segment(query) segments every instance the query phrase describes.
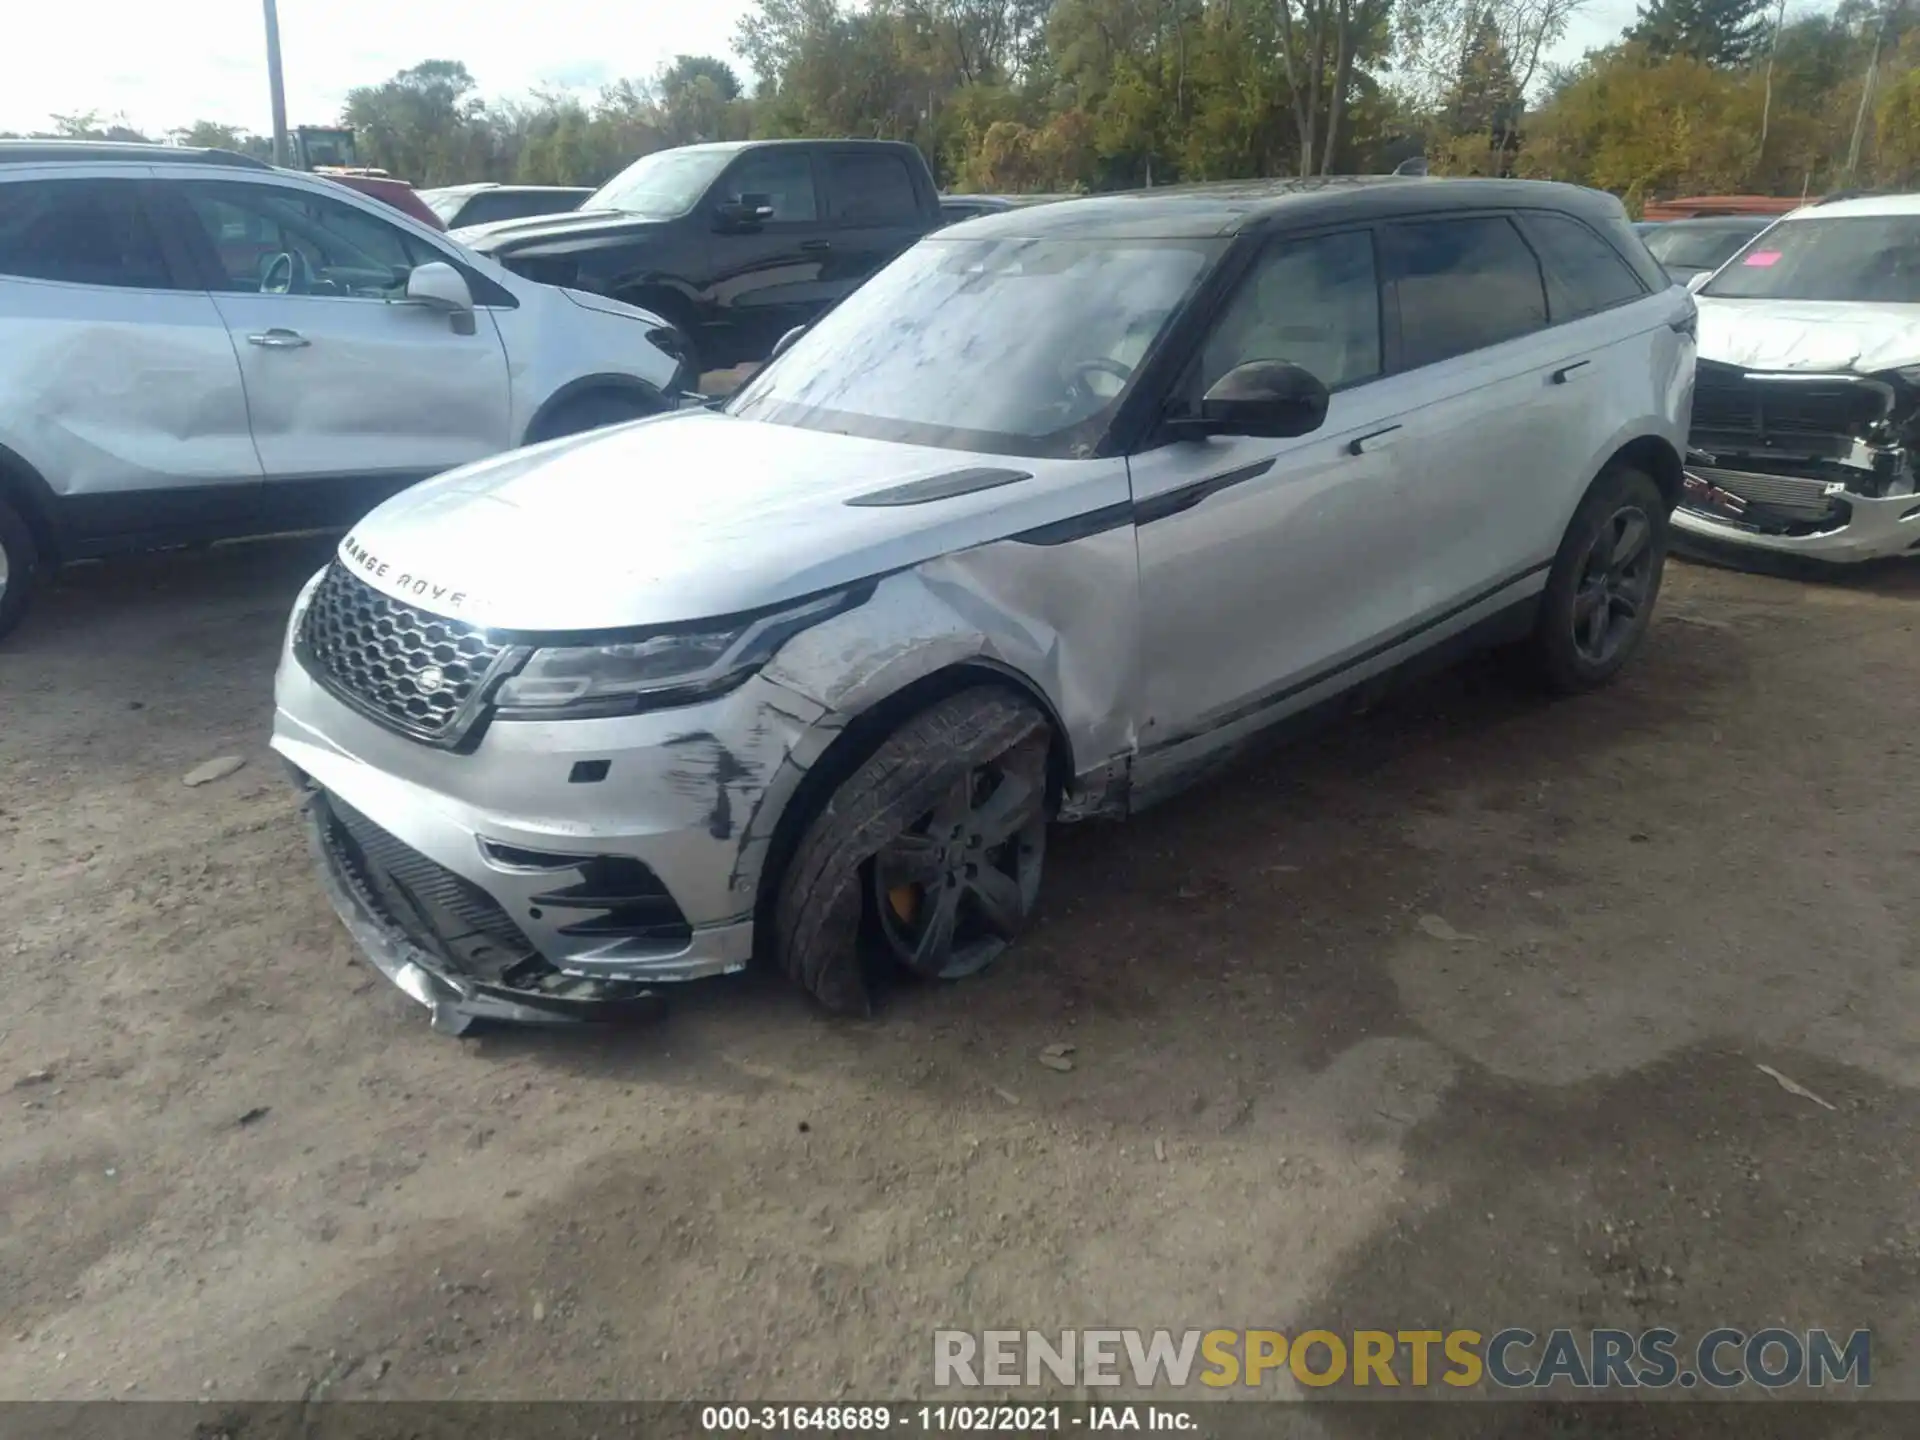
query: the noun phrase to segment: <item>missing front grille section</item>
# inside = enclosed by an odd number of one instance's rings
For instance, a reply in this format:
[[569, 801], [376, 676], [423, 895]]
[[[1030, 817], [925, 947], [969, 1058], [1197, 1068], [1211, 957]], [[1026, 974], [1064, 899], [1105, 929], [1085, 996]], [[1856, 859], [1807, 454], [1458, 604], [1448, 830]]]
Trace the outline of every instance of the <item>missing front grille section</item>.
[[507, 647], [492, 642], [478, 626], [424, 612], [375, 590], [336, 561], [316, 590], [301, 627], [296, 649], [303, 665], [329, 692], [375, 721], [418, 738], [444, 743], [456, 742], [473, 719], [485, 687], [507, 653]]
[[379, 911], [411, 940], [461, 974], [496, 982], [538, 953], [505, 911], [481, 888], [415, 850], [329, 793], [321, 799], [327, 808], [331, 841], [350, 864]]

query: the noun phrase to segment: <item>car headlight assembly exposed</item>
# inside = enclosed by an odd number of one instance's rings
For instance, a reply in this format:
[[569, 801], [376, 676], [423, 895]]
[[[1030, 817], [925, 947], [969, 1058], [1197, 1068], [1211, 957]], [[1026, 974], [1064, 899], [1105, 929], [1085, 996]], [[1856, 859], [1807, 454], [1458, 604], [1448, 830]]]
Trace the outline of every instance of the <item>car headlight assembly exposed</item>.
[[604, 643], [536, 648], [519, 671], [503, 683], [494, 698], [498, 720], [607, 717], [687, 703], [732, 689], [758, 670], [794, 635], [863, 603], [874, 587], [869, 583], [819, 596], [777, 610], [706, 624], [679, 626], [631, 640]]

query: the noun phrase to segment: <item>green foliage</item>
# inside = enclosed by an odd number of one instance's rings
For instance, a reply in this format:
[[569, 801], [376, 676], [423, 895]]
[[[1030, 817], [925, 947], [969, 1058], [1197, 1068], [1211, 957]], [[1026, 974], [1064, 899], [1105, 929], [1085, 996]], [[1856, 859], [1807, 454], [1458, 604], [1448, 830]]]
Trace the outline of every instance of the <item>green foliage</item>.
[[1658, 61], [1677, 56], [1713, 66], [1730, 67], [1746, 64], [1762, 49], [1770, 28], [1768, 22], [1769, 0], [1651, 0], [1640, 7], [1636, 23], [1628, 32], [1626, 39], [1645, 48], [1648, 55]]
[[[1630, 36], [1570, 67], [1542, 63], [1583, 0], [754, 0], [735, 36], [741, 70], [714, 56], [679, 56], [647, 80], [622, 80], [591, 96], [540, 93], [520, 101], [484, 101], [461, 62], [433, 59], [348, 94], [343, 121], [356, 129], [362, 159], [421, 185], [490, 179], [597, 185], [651, 150], [700, 140], [843, 135], [907, 140], [922, 147], [944, 186], [984, 191], [1073, 191], [1319, 172], [1382, 171], [1423, 152], [1440, 174], [1526, 174], [1601, 186], [1637, 203], [1680, 193], [1759, 191], [1790, 195], [1852, 185], [1920, 183], [1920, 33], [1912, 0], [1842, 0], [1830, 11], [1800, 15], [1773, 35], [1769, 0], [1645, 0]], [[203, 120], [171, 133], [179, 142], [267, 153], [267, 141], [227, 125]], [[143, 139], [123, 118], [86, 112], [53, 117], [54, 134]], [[1858, 162], [1849, 166], [1856, 118], [1861, 126]]]

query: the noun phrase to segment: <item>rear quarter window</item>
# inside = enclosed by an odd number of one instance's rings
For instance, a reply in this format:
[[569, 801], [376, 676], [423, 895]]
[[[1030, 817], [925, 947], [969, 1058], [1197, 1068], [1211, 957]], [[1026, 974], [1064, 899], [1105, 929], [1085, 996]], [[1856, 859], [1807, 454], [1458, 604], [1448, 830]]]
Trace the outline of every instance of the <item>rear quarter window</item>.
[[1544, 266], [1550, 321], [1558, 323], [1576, 319], [1640, 299], [1648, 292], [1612, 244], [1573, 217], [1546, 212], [1531, 212], [1521, 217], [1521, 224]]

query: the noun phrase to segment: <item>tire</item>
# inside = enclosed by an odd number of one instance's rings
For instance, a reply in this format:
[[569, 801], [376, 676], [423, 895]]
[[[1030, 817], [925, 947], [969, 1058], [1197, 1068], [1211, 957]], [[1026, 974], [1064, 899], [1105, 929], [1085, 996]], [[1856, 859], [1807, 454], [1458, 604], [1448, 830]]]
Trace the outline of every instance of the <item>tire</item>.
[[640, 418], [658, 412], [660, 407], [648, 403], [635, 394], [616, 390], [597, 390], [565, 400], [541, 420], [529, 444], [574, 435]]
[[4, 497], [0, 497], [0, 638], [4, 638], [23, 619], [42, 578], [43, 560], [31, 528]]
[[1661, 584], [1669, 541], [1670, 503], [1649, 475], [1630, 466], [1616, 466], [1603, 473], [1584, 498], [1567, 530], [1550, 571], [1533, 633], [1526, 644], [1526, 657], [1536, 678], [1554, 693], [1573, 696], [1609, 683], [1635, 654], [1644, 639]]
[[[1047, 823], [1049, 722], [1033, 704], [1010, 689], [988, 685], [953, 694], [906, 720], [842, 782], [811, 817], [780, 882], [774, 913], [775, 953], [781, 969], [831, 1011], [870, 1015], [875, 986], [896, 961], [930, 979], [952, 979], [984, 969], [1023, 928], [1037, 899]], [[911, 914], [900, 896], [908, 890], [916, 895]]]

